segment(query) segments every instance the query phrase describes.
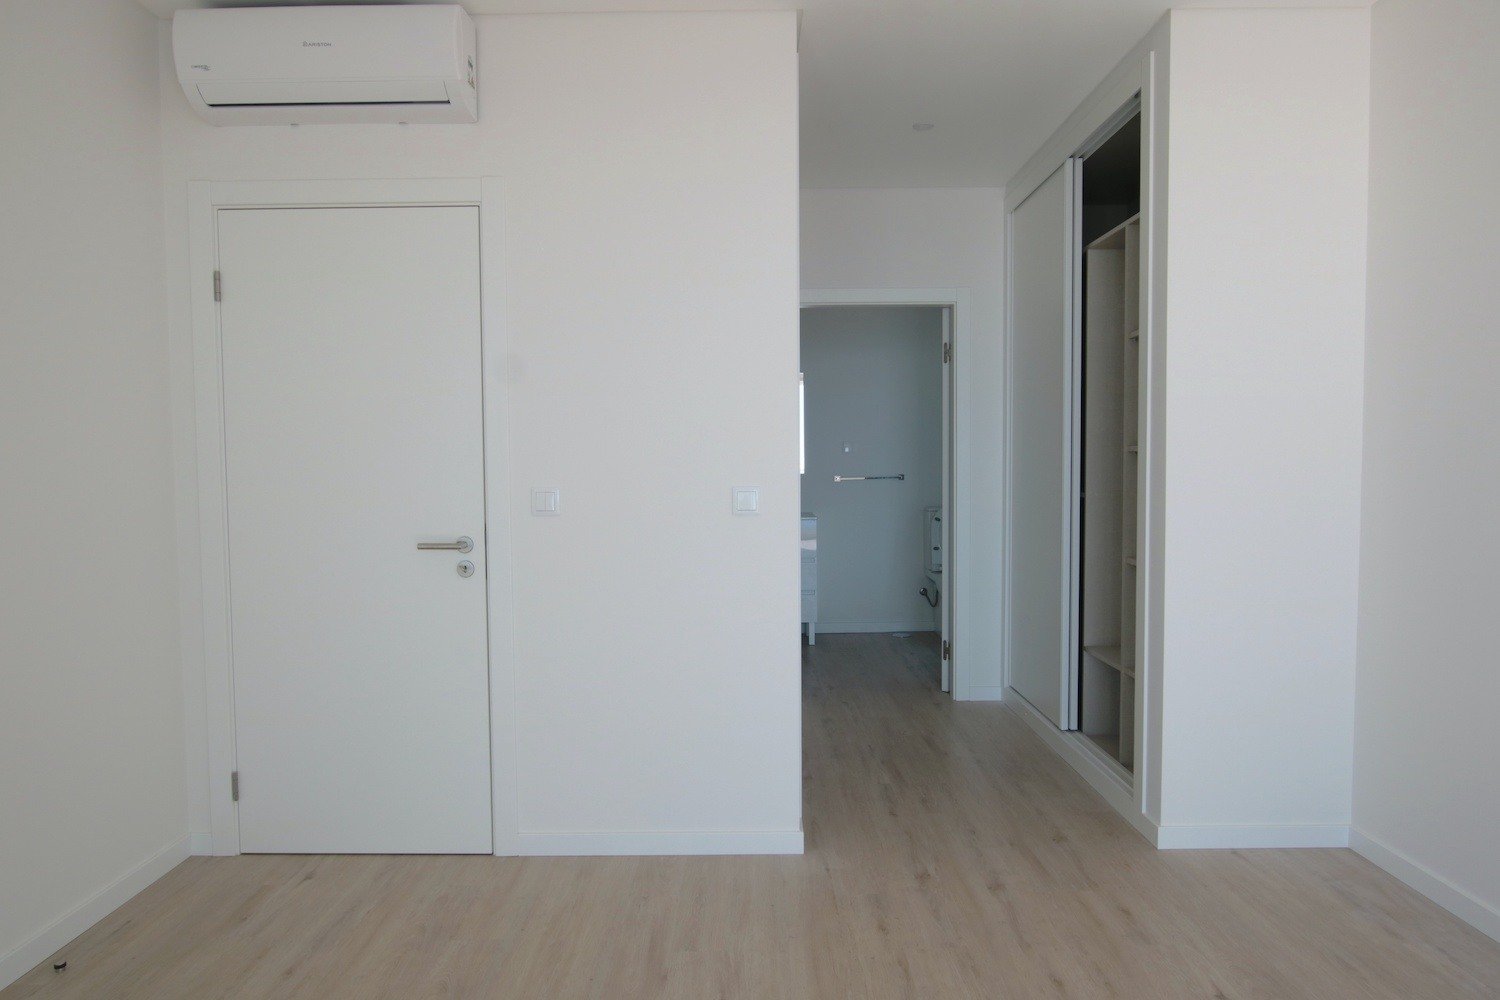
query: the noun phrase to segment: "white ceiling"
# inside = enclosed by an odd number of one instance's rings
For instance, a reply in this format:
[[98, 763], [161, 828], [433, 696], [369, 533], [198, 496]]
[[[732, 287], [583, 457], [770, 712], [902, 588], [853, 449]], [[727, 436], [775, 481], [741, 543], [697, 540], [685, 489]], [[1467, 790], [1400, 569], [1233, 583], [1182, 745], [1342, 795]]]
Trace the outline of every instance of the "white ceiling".
[[[804, 0], [788, 3], [760, 0], [467, 0], [463, 4], [472, 14], [670, 10], [801, 9], [802, 186], [807, 187], [924, 187], [999, 186], [1010, 176], [1168, 8], [1174, 6], [1366, 6], [1371, 0], [1086, 0]], [[287, 0], [138, 0], [161, 17], [183, 7], [273, 5]], [[921, 121], [935, 126], [919, 133], [912, 126]]]

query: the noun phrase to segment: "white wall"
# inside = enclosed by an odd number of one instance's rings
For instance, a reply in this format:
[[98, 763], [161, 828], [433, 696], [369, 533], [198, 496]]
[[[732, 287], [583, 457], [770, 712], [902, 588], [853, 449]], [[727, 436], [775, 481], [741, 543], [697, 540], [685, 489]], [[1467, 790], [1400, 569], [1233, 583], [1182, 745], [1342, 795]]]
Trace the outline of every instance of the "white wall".
[[1000, 698], [1003, 692], [1001, 653], [1001, 536], [1003, 509], [1002, 399], [999, 387], [1003, 385], [1003, 201], [1000, 189], [817, 189], [802, 192], [802, 285], [804, 289], [966, 289], [970, 297], [970, 350], [955, 357], [973, 388], [968, 399], [959, 398], [955, 415], [960, 424], [955, 470], [961, 491], [966, 482], [971, 537], [955, 539], [955, 558], [968, 561], [959, 582], [968, 584], [954, 606], [959, 618], [957, 695], [972, 698]]
[[[185, 855], [182, 722], [175, 593], [167, 345], [162, 294], [162, 232], [155, 20], [129, 0], [58, 0], [0, 5], [0, 331], [0, 524], [6, 568], [0, 579], [0, 981], [1, 987]], [[58, 66], [87, 67], [87, 72], [58, 72]]]
[[1500, 602], [1500, 468], [1495, 443], [1500, 411], [1494, 376], [1500, 368], [1500, 289], [1494, 269], [1500, 257], [1500, 121], [1494, 110], [1500, 95], [1500, 6], [1474, 0], [1383, 0], [1374, 7], [1368, 322], [1365, 376], [1364, 470], [1354, 808], [1357, 847], [1500, 939], [1500, 857], [1493, 836], [1500, 819], [1500, 781], [1494, 766], [1495, 706], [1500, 704], [1500, 674], [1493, 656], [1493, 619]]
[[[487, 267], [502, 262], [507, 358], [494, 360], [506, 373], [511, 440], [488, 443], [491, 461], [510, 462], [514, 601], [492, 611], [492, 627], [512, 631], [516, 682], [518, 747], [520, 825], [535, 850], [563, 840], [582, 851], [643, 842], [685, 850], [709, 847], [714, 834], [766, 833], [783, 841], [800, 836], [800, 711], [797, 642], [797, 155], [795, 14], [753, 13], [477, 17], [481, 121], [477, 126], [212, 128], [193, 117], [173, 76], [166, 24], [161, 47], [169, 279], [182, 489], [190, 492], [193, 448], [185, 204], [188, 179], [499, 177], [505, 187], [504, 248], [486, 247]], [[529, 488], [561, 487], [562, 517], [530, 517]], [[732, 486], [761, 486], [759, 517], [731, 515]], [[208, 823], [201, 768], [193, 781], [195, 832]], [[182, 561], [187, 591], [196, 593], [196, 549]], [[204, 760], [201, 716], [193, 724], [192, 758]], [[201, 666], [189, 693], [202, 704]]]
[[1358, 557], [1369, 91], [1369, 13], [1344, 10], [1190, 10], [1171, 13], [1169, 228], [1166, 311], [1163, 668], [1162, 825], [1194, 827], [1254, 826], [1285, 842], [1339, 840], [1350, 819], [1355, 623]]
[[[801, 327], [801, 364], [806, 390], [806, 471], [802, 479], [802, 509], [818, 514], [818, 632], [932, 630], [938, 627], [936, 613], [919, 591], [932, 586], [925, 573], [928, 544], [924, 509], [942, 502], [942, 311], [940, 307], [826, 307], [803, 309]], [[832, 475], [886, 475], [904, 472], [905, 480], [834, 485]]]

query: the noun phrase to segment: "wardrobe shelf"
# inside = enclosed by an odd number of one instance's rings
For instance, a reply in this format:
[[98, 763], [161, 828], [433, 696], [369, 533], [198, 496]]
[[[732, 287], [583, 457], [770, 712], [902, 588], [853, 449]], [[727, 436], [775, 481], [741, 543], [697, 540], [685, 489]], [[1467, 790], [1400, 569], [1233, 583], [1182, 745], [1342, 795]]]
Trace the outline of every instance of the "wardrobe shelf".
[[1125, 245], [1125, 235], [1128, 228], [1138, 228], [1141, 216], [1137, 213], [1107, 232], [1103, 234], [1087, 245], [1086, 250], [1103, 249], [1123, 249]]
[[1084, 652], [1109, 667], [1133, 679], [1135, 675], [1134, 667], [1126, 661], [1123, 651], [1119, 645], [1106, 646], [1093, 645], [1084, 647]]

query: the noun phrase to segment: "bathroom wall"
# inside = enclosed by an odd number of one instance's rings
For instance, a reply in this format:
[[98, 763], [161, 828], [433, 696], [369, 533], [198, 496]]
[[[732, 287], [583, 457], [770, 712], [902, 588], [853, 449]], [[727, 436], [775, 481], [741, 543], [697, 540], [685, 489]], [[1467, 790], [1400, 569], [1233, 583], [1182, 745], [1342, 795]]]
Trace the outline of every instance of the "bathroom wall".
[[[941, 503], [942, 443], [942, 309], [935, 307], [819, 307], [802, 309], [801, 355], [806, 397], [806, 471], [802, 478], [802, 508], [819, 516], [819, 632], [870, 632], [936, 630], [937, 615], [918, 591], [928, 584], [923, 570], [927, 546], [923, 508]], [[832, 475], [884, 475], [904, 472], [905, 480], [833, 484]]]

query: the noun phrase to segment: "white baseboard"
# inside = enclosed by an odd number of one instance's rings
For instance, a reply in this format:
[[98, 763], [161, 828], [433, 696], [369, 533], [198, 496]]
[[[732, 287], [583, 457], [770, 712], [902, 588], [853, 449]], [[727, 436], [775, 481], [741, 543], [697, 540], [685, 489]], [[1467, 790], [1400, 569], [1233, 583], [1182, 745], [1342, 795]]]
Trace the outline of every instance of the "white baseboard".
[[191, 832], [188, 841], [190, 854], [194, 856], [214, 856], [212, 833], [208, 832]]
[[1139, 811], [1135, 802], [1134, 788], [1086, 746], [1086, 738], [1079, 734], [1060, 730], [1045, 716], [1016, 691], [1009, 689], [1002, 703], [1017, 713], [1042, 740], [1080, 774], [1095, 791], [1149, 842], [1156, 844], [1156, 825]]
[[1366, 859], [1493, 939], [1500, 941], [1500, 909], [1486, 902], [1399, 851], [1355, 829], [1350, 832], [1349, 846]]
[[9, 985], [174, 868], [189, 856], [188, 837], [167, 846], [53, 921], [0, 959], [0, 990]]
[[933, 621], [918, 622], [908, 621], [819, 621], [815, 623], [818, 635], [830, 634], [882, 633], [899, 632], [934, 632], [939, 630]]
[[1148, 841], [1160, 850], [1291, 848], [1342, 848], [1350, 845], [1350, 828], [1346, 825], [1160, 825], [1136, 808], [1133, 786], [1093, 749], [1086, 738], [1079, 733], [1061, 731], [1045, 716], [1015, 691], [1009, 690], [1003, 703], [1022, 717], [1034, 732], [1069, 764], [1129, 823]]
[[1156, 846], [1164, 850], [1295, 848], [1342, 848], [1350, 846], [1350, 831], [1347, 825], [1290, 824], [1286, 825], [1161, 825], [1157, 827]]
[[1006, 700], [1005, 693], [1005, 686], [969, 686], [962, 700], [966, 701], [989, 702], [1002, 702]]
[[517, 854], [524, 856], [649, 856], [672, 855], [769, 855], [802, 854], [804, 850], [804, 836], [802, 830], [729, 832], [715, 831], [576, 832], [520, 833], [517, 839]]

